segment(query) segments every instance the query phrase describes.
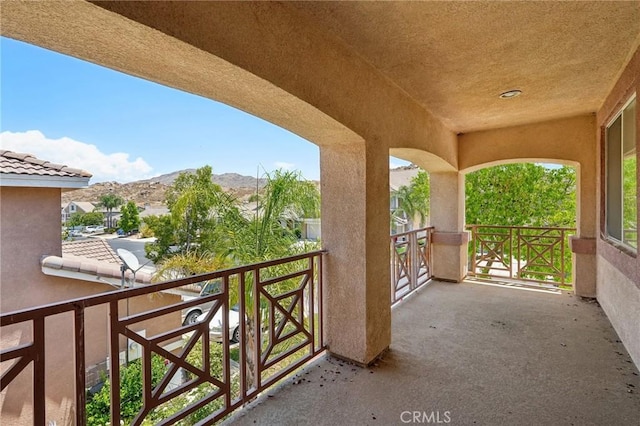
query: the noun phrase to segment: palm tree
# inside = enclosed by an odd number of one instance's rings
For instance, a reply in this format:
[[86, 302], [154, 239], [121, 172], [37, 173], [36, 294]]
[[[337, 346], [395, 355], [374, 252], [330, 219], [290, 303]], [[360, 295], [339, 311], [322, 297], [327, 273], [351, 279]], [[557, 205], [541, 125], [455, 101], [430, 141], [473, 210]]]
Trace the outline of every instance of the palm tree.
[[124, 200], [120, 197], [112, 193], [107, 193], [100, 196], [98, 205], [105, 208], [107, 211], [107, 224], [108, 228], [112, 228], [112, 215], [113, 209], [118, 207], [124, 204]]
[[272, 175], [266, 174], [267, 182], [261, 195], [257, 197], [257, 207], [255, 216], [251, 219], [241, 218], [236, 225], [234, 255], [240, 263], [247, 264], [278, 258], [291, 254], [291, 247], [297, 240], [295, 233], [291, 228], [286, 227], [286, 223], [292, 219], [298, 219], [304, 217], [319, 217], [320, 203], [320, 195], [316, 186], [311, 182], [303, 180], [300, 172], [276, 170]]
[[394, 192], [398, 200], [398, 207], [393, 211], [393, 215], [402, 219], [406, 219], [410, 231], [413, 227], [415, 217], [418, 213], [418, 209], [414, 202], [412, 195], [412, 189], [410, 186], [406, 186], [402, 185]]
[[[249, 264], [283, 257], [294, 254], [298, 251], [295, 244], [298, 239], [293, 229], [286, 227], [286, 222], [293, 217], [319, 217], [320, 205], [320, 195], [316, 186], [311, 182], [303, 180], [299, 172], [278, 170], [270, 174], [266, 174], [267, 183], [258, 198], [257, 209], [253, 218], [247, 218], [240, 216], [235, 218], [235, 223], [231, 232], [234, 244], [230, 254], [239, 264]], [[260, 312], [246, 317], [246, 332], [247, 340], [246, 355], [248, 382], [254, 381], [253, 373], [256, 360], [254, 360], [255, 346], [255, 333], [269, 325], [263, 323], [267, 317], [266, 313], [267, 307], [260, 305]], [[261, 271], [261, 278], [281, 276], [294, 271], [285, 269], [300, 266], [287, 264]], [[269, 286], [271, 294], [281, 294], [291, 290], [292, 280], [288, 280]], [[245, 300], [248, 307], [253, 306], [253, 288], [248, 284], [245, 288]]]
[[[296, 245], [297, 238], [294, 230], [286, 226], [286, 222], [294, 217], [318, 217], [320, 208], [320, 194], [315, 184], [302, 179], [299, 172], [278, 171], [266, 176], [268, 182], [256, 198], [258, 202], [255, 214], [250, 217], [242, 216], [234, 200], [210, 181], [211, 168], [207, 166], [202, 171], [198, 170], [197, 174], [178, 178], [167, 194], [167, 201], [171, 214], [159, 229], [173, 228], [172, 232], [183, 233], [180, 253], [165, 257], [159, 264], [156, 279], [170, 279], [213, 270], [232, 265], [244, 265], [288, 256], [300, 251]], [[255, 337], [265, 326], [267, 306], [261, 306], [258, 313], [252, 310], [253, 302], [252, 273], [247, 272], [244, 298], [247, 307], [245, 322], [247, 377], [249, 383], [256, 379], [253, 375], [256, 361], [254, 355], [259, 348], [255, 348]], [[285, 275], [293, 270], [285, 270], [301, 266], [288, 264], [261, 270], [261, 279]], [[269, 286], [269, 292], [280, 294], [291, 290], [294, 284], [292, 279]], [[229, 284], [231, 306], [240, 299], [238, 277], [232, 277]]]
[[395, 191], [399, 203], [398, 207], [392, 213], [397, 216], [407, 218], [409, 225], [409, 229], [413, 228], [416, 215], [419, 219], [419, 227], [425, 226], [426, 220], [429, 213], [429, 177], [426, 172], [420, 171], [411, 181], [410, 186], [402, 186]]

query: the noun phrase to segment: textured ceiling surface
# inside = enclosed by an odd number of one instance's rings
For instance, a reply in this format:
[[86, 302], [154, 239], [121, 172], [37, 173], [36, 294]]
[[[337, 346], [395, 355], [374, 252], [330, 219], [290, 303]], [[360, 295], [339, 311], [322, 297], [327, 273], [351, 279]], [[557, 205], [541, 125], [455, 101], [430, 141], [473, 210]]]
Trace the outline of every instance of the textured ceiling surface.
[[[640, 1], [623, 2], [298, 2], [290, 4], [339, 37], [356, 52], [456, 132], [466, 132], [593, 112], [600, 107], [614, 80], [640, 42]], [[522, 89], [522, 96], [508, 100], [499, 99], [499, 94], [512, 89]]]

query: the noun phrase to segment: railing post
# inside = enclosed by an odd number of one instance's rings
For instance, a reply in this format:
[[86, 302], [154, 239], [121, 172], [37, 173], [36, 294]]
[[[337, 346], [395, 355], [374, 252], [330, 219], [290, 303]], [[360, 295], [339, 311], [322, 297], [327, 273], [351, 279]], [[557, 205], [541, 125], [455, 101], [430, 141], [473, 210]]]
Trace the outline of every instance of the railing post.
[[561, 229], [561, 245], [560, 243], [561, 249], [561, 285], [563, 285], [564, 287], [565, 281], [566, 272], [565, 269], [565, 260], [564, 256], [565, 252], [565, 231]]
[[260, 276], [260, 269], [255, 267], [253, 275], [254, 283], [252, 290], [253, 290], [253, 308], [252, 306], [253, 314], [255, 319], [253, 327], [254, 331], [254, 351], [253, 356], [254, 360], [253, 371], [254, 386], [256, 390], [261, 389], [261, 357], [262, 319], [260, 316], [260, 288], [261, 283]]
[[76, 392], [76, 426], [84, 426], [86, 423], [86, 395], [85, 390], [86, 386], [85, 367], [85, 349], [84, 328], [85, 324], [84, 319], [84, 309], [79, 306], [74, 310], [75, 346]]
[[110, 318], [110, 380], [111, 424], [116, 426], [120, 424], [120, 374], [119, 351], [118, 300], [112, 300], [110, 304], [109, 314]]
[[397, 280], [397, 258], [396, 260], [397, 255], [395, 247], [396, 243], [396, 237], [391, 234], [390, 241], [390, 266], [391, 272], [390, 270], [391, 280], [391, 304], [394, 304], [396, 300], [395, 291], [396, 284]]
[[476, 251], [477, 253], [477, 238], [476, 240], [477, 227], [474, 225], [470, 227], [471, 231], [471, 240], [472, 252], [470, 258], [471, 256], [471, 274], [475, 275], [476, 274], [477, 264]]
[[417, 287], [418, 269], [419, 266], [417, 248], [418, 250], [417, 237], [417, 231], [413, 230], [409, 235], [409, 253], [410, 275], [410, 291], [414, 290]]
[[[521, 278], [521, 240], [520, 235], [521, 229], [517, 228], [515, 229], [516, 235], [516, 249], [517, 263], [516, 278], [519, 279]], [[510, 237], [509, 240], [510, 244], [509, 251], [509, 277], [513, 278], [513, 242], [513, 228], [509, 227], [509, 233]]]
[[45, 381], [45, 318], [41, 317], [33, 320], [33, 340], [35, 348], [33, 373], [34, 377], [33, 397], [34, 409], [33, 419], [35, 425], [44, 425], [46, 417]]
[[[246, 321], [240, 321], [240, 340], [239, 345], [240, 349], [239, 353], [240, 373], [240, 395], [243, 400], [246, 398], [248, 389], [247, 378], [247, 348], [248, 344], [247, 335]], [[239, 312], [240, 318], [247, 318], [246, 311], [246, 272], [239, 273]]]

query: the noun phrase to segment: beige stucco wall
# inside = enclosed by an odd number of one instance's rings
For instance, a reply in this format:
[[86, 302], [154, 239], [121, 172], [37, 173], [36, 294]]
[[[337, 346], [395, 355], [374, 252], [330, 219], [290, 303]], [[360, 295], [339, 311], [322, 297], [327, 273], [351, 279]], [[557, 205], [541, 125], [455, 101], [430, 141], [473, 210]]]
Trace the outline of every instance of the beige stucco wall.
[[[4, 313], [10, 308], [16, 309], [38, 305], [41, 300], [50, 300], [55, 297], [55, 292], [49, 288], [39, 288], [42, 277], [40, 270], [40, 255], [54, 255], [61, 256], [61, 227], [60, 204], [61, 190], [54, 188], [22, 188], [0, 187], [0, 291], [2, 295], [0, 307]], [[10, 291], [16, 285], [25, 290], [30, 289], [33, 291]], [[52, 280], [46, 277], [46, 281]]]
[[[544, 122], [459, 135], [459, 163], [461, 171], [467, 173], [485, 167], [516, 161], [557, 163], [574, 166], [577, 174], [577, 237], [595, 244], [597, 225], [597, 167], [596, 118], [594, 113]], [[574, 255], [573, 270], [575, 294], [587, 297], [596, 297], [596, 281], [595, 272], [596, 262], [594, 253]]]
[[[0, 309], [2, 313], [90, 295], [112, 290], [111, 285], [49, 276], [41, 272], [40, 260], [43, 255], [61, 255], [60, 188], [24, 188], [0, 187]], [[64, 425], [74, 413], [74, 375], [73, 316], [69, 313], [50, 317], [45, 322], [45, 331], [47, 418]], [[0, 410], [3, 425], [31, 424], [32, 412], [32, 367], [28, 367], [0, 396]], [[85, 310], [85, 361], [87, 367], [104, 361], [108, 353], [107, 324], [108, 320], [106, 306], [97, 306]], [[2, 329], [0, 345], [5, 348], [32, 341], [32, 331], [30, 323]], [[180, 297], [172, 295], [160, 295], [153, 298], [145, 296], [132, 299], [130, 309], [132, 313], [141, 310], [178, 302]], [[139, 327], [147, 329], [147, 336], [180, 324], [180, 311], [174, 315], [157, 321], [143, 323]]]
[[325, 338], [329, 351], [338, 356], [364, 364], [371, 362], [389, 346], [391, 338], [389, 244], [388, 153], [383, 149], [367, 149], [363, 146], [321, 147], [322, 221], [322, 239], [324, 248], [328, 250], [324, 271], [324, 324]]
[[640, 289], [637, 284], [623, 274], [614, 266], [602, 257], [598, 255], [597, 268], [597, 278], [598, 282], [597, 297], [599, 302], [624, 345], [634, 362], [636, 366], [640, 366]]
[[[598, 164], [598, 222], [600, 231], [597, 243], [598, 272], [597, 277], [597, 294], [598, 300], [635, 363], [640, 369], [640, 257], [617, 247], [615, 243], [607, 239], [605, 224], [605, 181], [606, 171], [604, 167], [604, 128], [634, 93], [640, 96], [640, 49], [638, 49], [620, 76], [598, 113], [596, 134], [601, 161]], [[636, 108], [636, 155], [640, 158], [640, 108]], [[640, 167], [637, 174], [640, 182]]]
[[466, 173], [477, 169], [507, 162], [522, 161], [549, 162], [577, 166], [579, 185], [578, 201], [579, 205], [578, 217], [579, 237], [592, 238], [596, 236], [596, 180], [597, 170], [596, 166], [597, 152], [595, 135], [596, 121], [594, 114], [592, 114], [494, 130], [459, 135], [459, 166], [461, 171]]
[[434, 278], [447, 281], [456, 282], [462, 281], [467, 276], [467, 245], [468, 241], [467, 234], [464, 228], [464, 197], [465, 191], [463, 175], [457, 172], [438, 172], [430, 174], [430, 194], [431, 204], [430, 219], [431, 225], [435, 227], [432, 242], [432, 261]]
[[[281, 126], [320, 146], [323, 190], [323, 244], [329, 251], [326, 276], [330, 286], [328, 310], [331, 314], [327, 327], [330, 347], [339, 355], [367, 363], [387, 347], [390, 341], [388, 215], [388, 155], [391, 150], [435, 171], [454, 170], [458, 164], [456, 135], [409, 95], [347, 46], [342, 39], [330, 35], [311, 18], [284, 2], [210, 2], [164, 3], [129, 2], [3, 3], [2, 30], [4, 35], [77, 57], [172, 87], [229, 104]], [[359, 307], [353, 310], [354, 319], [341, 311], [356, 299]], [[347, 319], [353, 320], [354, 335], [342, 336]]]

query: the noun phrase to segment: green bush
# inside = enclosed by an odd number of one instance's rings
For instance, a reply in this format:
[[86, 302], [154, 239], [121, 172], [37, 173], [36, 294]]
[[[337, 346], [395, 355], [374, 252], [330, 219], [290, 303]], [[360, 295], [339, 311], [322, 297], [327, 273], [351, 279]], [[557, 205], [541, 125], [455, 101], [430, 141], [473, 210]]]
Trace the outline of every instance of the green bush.
[[[130, 424], [142, 407], [142, 369], [140, 359], [131, 362], [127, 367], [121, 367], [121, 393], [120, 412], [122, 421], [126, 424]], [[180, 411], [185, 407], [198, 401], [217, 390], [216, 386], [206, 383], [175, 397], [166, 403], [150, 412], [144, 420], [143, 425], [154, 425]], [[93, 395], [87, 395], [86, 413], [88, 425], [110, 425], [110, 382], [107, 378], [102, 389]], [[183, 426], [196, 424], [222, 407], [224, 398], [219, 398], [191, 414], [177, 424]], [[222, 345], [213, 342], [210, 347], [210, 362], [211, 374], [215, 377], [222, 379], [223, 369], [222, 365], [223, 353]], [[162, 357], [155, 355], [152, 358], [152, 386], [156, 387], [168, 369]], [[187, 362], [202, 370], [202, 344], [200, 339], [187, 357]], [[192, 378], [191, 373], [185, 373], [187, 380]], [[232, 387], [237, 390], [237, 383]]]
[[[140, 358], [129, 363], [128, 367], [122, 366], [120, 374], [121, 386], [121, 391], [120, 412], [122, 420], [127, 424], [131, 422], [142, 406], [142, 394], [143, 390], [142, 381], [142, 371]], [[93, 395], [87, 395], [86, 413], [87, 415], [87, 424], [92, 425], [110, 425], [110, 409], [111, 405], [110, 400], [110, 381], [107, 379], [100, 391]], [[152, 356], [152, 386], [156, 386], [162, 378], [167, 369], [162, 358], [158, 356]]]

